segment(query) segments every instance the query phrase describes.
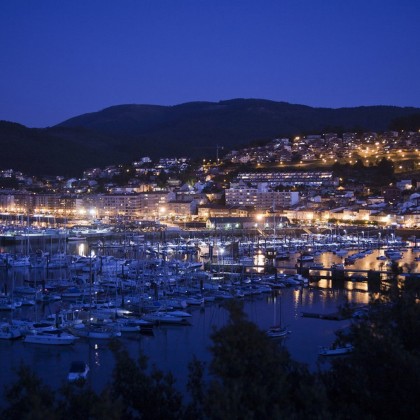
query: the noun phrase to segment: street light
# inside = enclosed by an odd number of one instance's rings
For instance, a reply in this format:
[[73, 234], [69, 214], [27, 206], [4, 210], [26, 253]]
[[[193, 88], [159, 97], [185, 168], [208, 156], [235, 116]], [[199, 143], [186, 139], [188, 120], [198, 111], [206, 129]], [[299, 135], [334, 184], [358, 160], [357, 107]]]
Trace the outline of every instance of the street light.
[[256, 217], [257, 221], [261, 221], [263, 218], [263, 214], [257, 214]]
[[219, 248], [219, 251], [221, 256], [221, 260], [222, 266], [224, 262], [224, 258], [223, 257], [225, 249], [223, 248]]
[[256, 228], [257, 226], [257, 230], [258, 230], [259, 224], [263, 219], [264, 215], [263, 217], [263, 214], [257, 214], [255, 217], [257, 221]]
[[159, 213], [160, 217], [164, 217], [164, 216], [166, 212], [166, 208], [164, 207], [160, 207], [159, 209]]

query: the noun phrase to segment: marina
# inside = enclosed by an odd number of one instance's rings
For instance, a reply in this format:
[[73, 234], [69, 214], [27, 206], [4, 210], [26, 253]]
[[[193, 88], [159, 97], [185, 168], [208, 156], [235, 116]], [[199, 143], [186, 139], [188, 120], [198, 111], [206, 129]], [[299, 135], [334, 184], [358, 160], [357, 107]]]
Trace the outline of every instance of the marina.
[[[211, 331], [227, 323], [228, 315], [223, 302], [234, 299], [241, 300], [248, 318], [287, 347], [294, 359], [306, 363], [313, 370], [319, 363], [319, 347], [328, 348], [334, 340], [334, 331], [349, 325], [350, 319], [340, 315], [338, 308], [346, 303], [361, 311], [369, 303], [369, 294], [385, 286], [397, 263], [399, 277], [419, 274], [418, 249], [415, 242], [394, 238], [378, 247], [377, 241], [356, 246], [354, 237], [342, 238], [337, 244], [329, 238], [310, 238], [245, 241], [230, 241], [203, 237], [164, 241], [142, 241], [131, 247], [109, 247], [86, 241], [71, 241], [36, 254], [22, 255], [30, 264], [7, 264], [10, 258], [15, 261], [22, 257], [3, 247], [0, 283], [2, 290], [0, 315], [5, 335], [7, 326], [19, 327], [18, 335], [0, 340], [0, 355], [3, 385], [13, 380], [17, 368], [22, 361], [33, 368], [45, 382], [56, 388], [65, 380], [72, 360], [84, 360], [90, 369], [87, 381], [97, 390], [102, 389], [110, 378], [114, 362], [108, 344], [111, 337], [120, 340], [134, 358], [142, 351], [161, 369], [173, 372], [181, 389], [185, 390], [187, 366], [193, 355], [207, 363], [210, 359]], [[388, 250], [399, 251], [398, 261], [389, 258], [397, 254]], [[310, 254], [313, 258], [303, 259], [299, 257]]]

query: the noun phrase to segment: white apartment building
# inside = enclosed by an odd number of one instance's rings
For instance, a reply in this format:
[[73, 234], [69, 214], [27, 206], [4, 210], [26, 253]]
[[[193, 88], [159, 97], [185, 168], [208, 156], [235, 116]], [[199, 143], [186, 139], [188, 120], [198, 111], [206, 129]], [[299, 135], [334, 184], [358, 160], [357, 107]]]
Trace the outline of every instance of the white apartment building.
[[231, 184], [230, 188], [225, 190], [226, 206], [242, 206], [251, 207], [257, 210], [273, 210], [281, 208], [288, 208], [298, 203], [299, 201], [299, 192], [283, 191], [273, 191], [268, 187], [267, 183], [261, 183], [256, 187], [247, 187], [240, 183], [238, 184]]
[[159, 214], [163, 212], [169, 199], [168, 200], [169, 193], [165, 191], [163, 192], [158, 192], [152, 191], [154, 192], [146, 192], [138, 194], [139, 200], [139, 211], [141, 215], [146, 216], [159, 216]]
[[98, 217], [123, 217], [132, 218], [138, 216], [140, 212], [140, 205], [139, 194], [105, 194], [96, 197], [95, 205], [87, 211], [95, 211]]
[[325, 186], [338, 185], [338, 180], [333, 177], [333, 173], [330, 171], [299, 171], [295, 172], [259, 172], [239, 173], [237, 177], [238, 181], [248, 182], [253, 184], [263, 182], [272, 187], [279, 185], [290, 186], [295, 186], [299, 185], [308, 186]]

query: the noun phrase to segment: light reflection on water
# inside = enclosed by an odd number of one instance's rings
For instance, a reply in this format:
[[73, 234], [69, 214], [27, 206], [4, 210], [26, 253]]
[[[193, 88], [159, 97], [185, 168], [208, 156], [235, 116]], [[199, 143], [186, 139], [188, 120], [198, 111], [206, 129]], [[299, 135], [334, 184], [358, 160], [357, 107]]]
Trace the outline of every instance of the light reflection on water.
[[[302, 317], [302, 312], [309, 312], [326, 314], [335, 312], [338, 306], [346, 301], [360, 305], [369, 303], [368, 283], [345, 281], [345, 290], [333, 289], [332, 280], [321, 280], [315, 288], [288, 288], [268, 294], [243, 299], [245, 312], [250, 320], [264, 330], [280, 320], [292, 332], [284, 343], [295, 360], [308, 364], [311, 369], [316, 369], [318, 361], [317, 352], [319, 346], [331, 344], [334, 339], [334, 331], [348, 325], [349, 321], [333, 321]], [[181, 390], [185, 389], [188, 364], [194, 355], [201, 360], [209, 362], [211, 357], [208, 349], [211, 345], [210, 335], [214, 329], [225, 325], [228, 319], [228, 314], [221, 304], [215, 303], [204, 307], [190, 309], [192, 314], [191, 327], [156, 327], [153, 337], [138, 335], [125, 336], [121, 339], [132, 357], [136, 358], [142, 350], [159, 369], [172, 371]], [[94, 389], [99, 390], [111, 379], [111, 372], [114, 365], [113, 355], [105, 342], [89, 342], [81, 339], [71, 347], [55, 348], [26, 344], [20, 341], [14, 342], [0, 341], [0, 389], [14, 378], [14, 370], [23, 362], [33, 368], [48, 385], [58, 388], [65, 380], [71, 361], [76, 360], [87, 360], [91, 368], [89, 381]], [[22, 283], [28, 276], [41, 280], [44, 273], [37, 270], [10, 270], [1, 273], [0, 284], [9, 288]], [[16, 317], [41, 318], [54, 312], [54, 307], [48, 305], [40, 306], [16, 310]], [[375, 251], [348, 268], [361, 269], [378, 269], [381, 262], [376, 257], [383, 254], [382, 250]], [[323, 263], [325, 267], [329, 267], [334, 263], [342, 263], [343, 259], [329, 252], [316, 257], [314, 261]], [[414, 257], [411, 251], [406, 251], [400, 264], [413, 264], [415, 273], [419, 271], [419, 263], [414, 261]], [[65, 275], [65, 271], [56, 270], [55, 275]], [[292, 260], [286, 264], [293, 267], [296, 261]], [[0, 313], [1, 318], [9, 317], [8, 313]]]
[[[362, 292], [345, 292], [338, 290], [300, 289], [288, 288], [272, 294], [265, 294], [243, 300], [245, 311], [249, 319], [264, 330], [281, 320], [292, 332], [284, 343], [296, 360], [306, 363], [313, 369], [317, 366], [317, 346], [330, 344], [334, 340], [333, 332], [349, 321], [331, 321], [301, 317], [303, 311], [331, 313], [336, 311], [338, 305], [345, 302], [346, 298], [358, 302], [366, 299], [367, 294], [361, 299]], [[226, 324], [229, 315], [222, 305], [216, 303], [205, 307], [192, 310], [192, 325], [187, 327], [156, 327], [154, 337], [134, 335], [122, 338], [122, 342], [127, 348], [132, 357], [137, 357], [141, 348], [160, 369], [173, 371], [181, 389], [185, 388], [187, 367], [194, 355], [201, 360], [209, 363], [210, 355], [208, 349], [211, 344], [210, 335], [213, 330]], [[114, 364], [112, 354], [104, 342], [88, 342], [81, 338], [77, 343], [70, 347], [56, 348], [25, 344], [21, 341], [0, 343], [0, 368], [2, 372], [0, 386], [10, 381], [13, 377], [13, 369], [18, 367], [21, 361], [29, 365], [50, 385], [56, 388], [64, 381], [72, 360], [88, 360], [91, 367], [91, 385], [97, 390], [101, 389], [111, 377], [111, 371]], [[40, 315], [49, 313], [52, 308], [39, 308]]]

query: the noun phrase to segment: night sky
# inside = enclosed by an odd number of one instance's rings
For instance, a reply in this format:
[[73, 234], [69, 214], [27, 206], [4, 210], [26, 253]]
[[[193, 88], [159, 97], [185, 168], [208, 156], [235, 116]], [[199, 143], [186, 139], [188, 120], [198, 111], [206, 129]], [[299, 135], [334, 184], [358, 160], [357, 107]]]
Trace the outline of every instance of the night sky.
[[31, 127], [46, 127], [83, 113], [97, 111], [109, 106], [129, 103], [173, 105], [189, 101], [216, 101], [235, 98], [258, 98], [323, 107], [340, 107], [370, 105], [420, 106], [420, 0], [262, 0], [258, 1], [236, 0], [96, 0], [5, 0], [0, 2], [0, 119], [18, 122]]

